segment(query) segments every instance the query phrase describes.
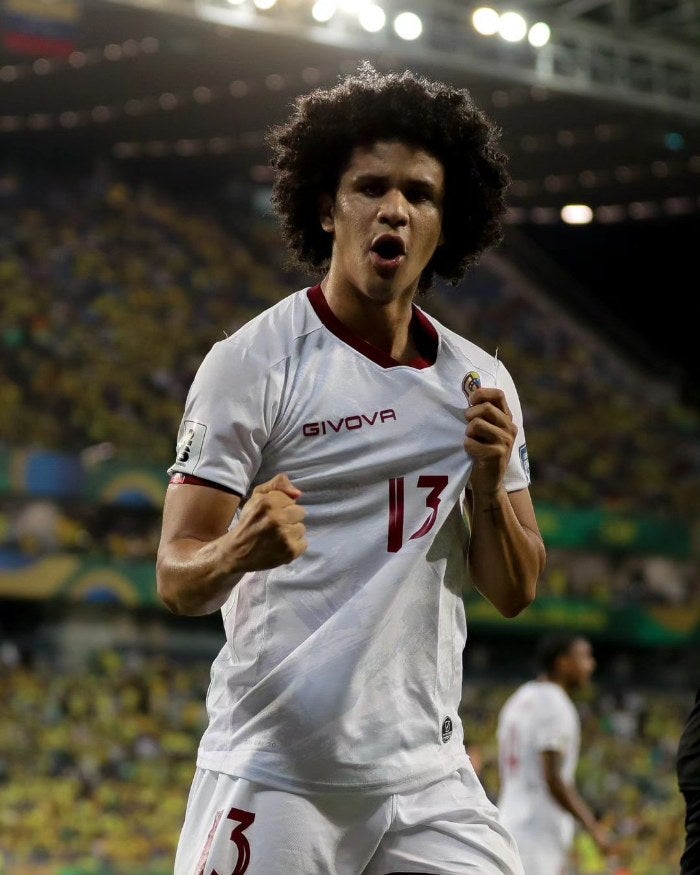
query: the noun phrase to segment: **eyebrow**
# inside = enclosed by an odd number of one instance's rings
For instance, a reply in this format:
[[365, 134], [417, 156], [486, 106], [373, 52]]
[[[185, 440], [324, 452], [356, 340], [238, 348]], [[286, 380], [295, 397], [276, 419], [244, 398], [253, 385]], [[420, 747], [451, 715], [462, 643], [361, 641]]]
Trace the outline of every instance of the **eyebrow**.
[[[406, 180], [405, 184], [414, 189], [418, 189], [434, 196], [438, 191], [438, 187], [435, 183], [424, 177], [411, 177]], [[384, 183], [388, 182], [389, 178], [389, 174], [368, 172], [362, 172], [353, 178], [356, 185], [379, 182]]]

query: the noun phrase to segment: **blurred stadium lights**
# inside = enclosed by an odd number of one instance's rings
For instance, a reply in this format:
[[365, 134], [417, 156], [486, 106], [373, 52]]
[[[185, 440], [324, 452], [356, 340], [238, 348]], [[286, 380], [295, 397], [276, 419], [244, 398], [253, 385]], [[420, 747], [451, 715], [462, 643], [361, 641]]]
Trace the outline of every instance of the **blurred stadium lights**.
[[358, 19], [361, 26], [368, 32], [374, 33], [380, 30], [384, 27], [386, 20], [386, 15], [384, 11], [380, 6], [373, 4], [369, 4], [358, 12]]
[[[530, 62], [536, 71], [556, 61], [560, 33], [557, 27], [553, 41], [546, 42], [548, 27], [543, 21], [529, 26], [524, 16], [500, 13], [496, 8], [462, 6], [459, 20], [444, 16], [449, 0], [441, 0], [440, 8], [430, 0], [291, 0], [233, 0], [187, 0], [188, 16], [217, 21], [222, 14], [237, 40], [257, 30], [275, 35], [288, 32], [319, 44], [356, 49], [359, 56], [376, 56], [380, 62], [434, 64], [489, 77], [505, 70], [502, 81], [492, 84], [489, 98], [495, 110], [518, 113], [519, 88], [509, 85]], [[516, 199], [530, 202], [511, 214], [509, 222], [561, 223], [573, 221], [559, 209], [569, 201], [596, 203], [590, 222], [609, 223], [691, 214], [700, 209], [700, 199], [683, 182], [690, 175], [700, 174], [700, 155], [690, 132], [674, 119], [662, 118], [653, 135], [658, 149], [631, 156], [620, 149], [639, 134], [612, 116], [591, 122], [574, 116], [539, 129], [527, 126], [519, 133], [516, 148], [527, 159], [514, 175], [511, 192]], [[171, 138], [155, 131], [156, 118], [210, 104], [224, 107], [233, 101], [264, 99], [271, 92], [293, 93], [333, 79], [337, 71], [332, 57], [326, 60], [310, 51], [303, 62], [284, 69], [284, 76], [267, 68], [238, 70], [223, 82], [203, 67], [195, 81], [168, 83], [157, 89], [125, 73], [127, 91], [110, 99], [100, 92], [87, 104], [66, 93], [64, 102], [32, 110], [18, 103], [13, 113], [0, 113], [0, 133], [98, 130], [112, 131], [112, 123], [154, 116], [154, 133], [134, 137], [134, 131], [120, 130], [109, 145], [113, 156], [121, 161], [176, 156], [182, 158], [250, 152], [260, 147], [263, 121], [255, 118], [232, 134], [215, 128], [207, 133], [186, 127]], [[49, 80], [68, 68], [87, 78], [98, 65], [126, 67], [131, 59], [164, 51], [159, 40], [151, 36], [74, 51], [65, 58], [42, 57], [0, 67], [0, 85], [23, 79]], [[102, 0], [126, 7], [142, 5], [161, 13], [184, 10], [181, 0]], [[524, 99], [537, 103], [557, 98], [562, 89], [558, 79], [552, 87], [531, 84]], [[568, 153], [581, 153], [576, 163], [546, 159]], [[611, 143], [619, 146], [614, 160], [601, 158]], [[661, 97], [652, 93], [650, 80], [645, 98], [651, 103]], [[694, 120], [700, 119], [700, 100], [694, 100]], [[624, 103], [618, 87], [611, 102]], [[411, 5], [421, 10], [421, 17], [408, 13]], [[460, 49], [444, 51], [449, 41]], [[544, 43], [538, 51], [532, 47], [539, 39]], [[665, 190], [654, 181], [669, 182]], [[557, 209], [544, 207], [557, 200]]]
[[499, 35], [508, 42], [517, 42], [523, 39], [527, 33], [529, 44], [536, 48], [544, 46], [550, 40], [551, 30], [545, 22], [537, 22], [528, 28], [525, 18], [517, 12], [507, 12], [500, 15], [497, 10], [490, 7], [479, 7], [472, 15], [472, 24], [477, 33], [483, 36]]
[[411, 12], [401, 12], [394, 20], [394, 29], [397, 35], [401, 38], [408, 41], [417, 39], [421, 34], [423, 30], [423, 25], [419, 16]]
[[593, 218], [593, 211], [590, 206], [583, 204], [567, 204], [562, 207], [560, 214], [562, 221], [567, 224], [577, 225], [590, 224]]
[[[345, 2], [338, 2], [338, 0], [317, 0], [313, 4], [311, 11], [312, 16], [315, 21], [321, 24], [328, 22], [338, 13], [345, 13], [355, 17], [359, 25], [366, 31], [370, 33], [375, 33], [383, 29], [386, 23], [386, 14], [383, 8], [370, 0], [345, 0]], [[401, 13], [395, 20], [395, 30], [397, 20], [401, 18]]]
[[525, 37], [527, 30], [527, 25], [523, 16], [516, 12], [506, 12], [499, 16], [498, 27], [498, 32], [501, 37], [508, 42], [519, 42]]
[[[540, 20], [527, 24], [527, 16], [512, 9], [502, 14], [495, 8], [489, 13], [471, 6], [439, 0], [323, 0], [225, 0], [101, 0], [107, 2], [208, 21], [236, 29], [272, 33], [354, 51], [364, 55], [400, 51], [405, 62], [435, 65], [477, 75], [488, 74], [514, 83], [544, 87], [566, 93], [604, 99], [694, 121], [700, 120], [700, 61], [694, 47], [672, 39], [650, 38], [631, 20], [622, 30], [559, 15], [555, 29]], [[412, 23], [408, 31], [397, 29], [396, 21]], [[497, 33], [504, 37], [495, 42], [482, 36]], [[522, 0], [524, 10], [531, 0]]]
[[314, 20], [320, 23], [323, 23], [330, 20], [337, 13], [337, 6], [335, 0], [317, 0], [312, 7], [312, 16]]
[[542, 47], [549, 41], [551, 34], [549, 26], [544, 22], [537, 22], [529, 28], [528, 35], [528, 40], [533, 47]]

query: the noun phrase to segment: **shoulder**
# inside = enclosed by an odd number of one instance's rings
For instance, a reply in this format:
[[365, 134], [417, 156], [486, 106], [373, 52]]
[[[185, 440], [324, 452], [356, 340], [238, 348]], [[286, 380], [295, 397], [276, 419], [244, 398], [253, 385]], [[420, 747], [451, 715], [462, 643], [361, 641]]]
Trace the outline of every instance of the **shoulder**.
[[464, 358], [484, 376], [496, 377], [497, 360], [494, 354], [488, 352], [481, 347], [445, 325], [428, 312], [421, 310], [424, 315], [433, 325], [441, 339], [442, 344], [449, 348], [457, 355]]
[[498, 357], [498, 350], [488, 351], [442, 323], [427, 311], [421, 310], [424, 315], [432, 324], [440, 337], [443, 347], [448, 348], [457, 359], [461, 359], [465, 368], [478, 371], [482, 379], [482, 384], [496, 386], [503, 389], [510, 398], [517, 397], [517, 390], [512, 377], [506, 365]]
[[532, 680], [521, 686], [522, 696], [527, 698], [538, 713], [544, 715], [565, 711], [567, 712], [574, 707], [569, 696], [558, 684], [544, 680]]
[[552, 714], [557, 716], [560, 721], [565, 724], [575, 724], [579, 722], [578, 713], [576, 706], [568, 693], [557, 684], [553, 683], [547, 683], [547, 698], [548, 708]]
[[528, 703], [534, 701], [533, 690], [533, 683], [530, 681], [526, 681], [516, 688], [506, 699], [501, 709], [501, 713], [505, 715], [528, 706]]
[[213, 344], [206, 357], [213, 363], [243, 367], [247, 364], [258, 369], [273, 367], [293, 354], [301, 340], [319, 327], [318, 319], [310, 306], [306, 295], [307, 289], [301, 289], [263, 311], [240, 327], [231, 335]]

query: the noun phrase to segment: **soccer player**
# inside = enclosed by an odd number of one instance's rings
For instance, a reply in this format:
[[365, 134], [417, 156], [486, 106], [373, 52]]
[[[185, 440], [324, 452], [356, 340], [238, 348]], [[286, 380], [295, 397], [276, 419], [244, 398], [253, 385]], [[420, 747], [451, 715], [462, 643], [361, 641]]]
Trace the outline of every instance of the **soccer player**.
[[609, 849], [608, 831], [598, 821], [577, 790], [575, 779], [580, 747], [580, 718], [571, 696], [588, 683], [596, 665], [590, 642], [583, 636], [563, 633], [547, 637], [539, 645], [538, 656], [542, 669], [540, 676], [523, 684], [506, 700], [499, 714], [497, 733], [499, 753], [500, 788], [497, 803], [502, 823], [516, 839], [526, 875], [564, 875], [573, 841], [576, 820], [580, 822], [605, 854]]
[[[275, 178], [273, 196], [286, 244], [319, 280], [293, 293], [211, 348], [190, 386], [165, 502], [157, 568], [158, 591], [166, 606], [179, 615], [221, 611], [227, 639], [213, 665], [207, 699], [208, 714], [175, 861], [175, 875], [385, 875], [395, 873], [523, 875], [515, 843], [504, 830], [466, 755], [458, 710], [462, 687], [462, 652], [467, 635], [462, 591], [469, 580], [508, 618], [517, 615], [533, 600], [546, 557], [531, 500], [521, 408], [511, 375], [494, 357], [430, 317], [415, 301], [437, 275], [456, 282], [501, 235], [508, 176], [492, 122], [474, 105], [469, 93], [410, 73], [380, 75], [368, 62], [336, 85], [299, 97], [287, 122], [270, 130]], [[480, 376], [467, 407], [462, 381], [471, 370]], [[461, 502], [466, 501], [472, 531], [465, 524]]]
[[700, 871], [700, 688], [697, 692], [694, 704], [689, 713], [680, 738], [677, 755], [677, 770], [678, 784], [685, 801], [685, 840], [681, 863], [680, 875], [697, 875]]

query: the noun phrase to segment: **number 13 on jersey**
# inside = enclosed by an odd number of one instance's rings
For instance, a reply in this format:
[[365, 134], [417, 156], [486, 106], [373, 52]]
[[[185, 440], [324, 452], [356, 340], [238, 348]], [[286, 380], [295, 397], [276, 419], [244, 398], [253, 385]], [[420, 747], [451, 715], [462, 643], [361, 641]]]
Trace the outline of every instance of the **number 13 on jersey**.
[[[406, 489], [404, 476], [389, 479], [389, 519], [388, 528], [387, 551], [394, 553], [400, 550], [404, 542], [404, 533], [406, 510]], [[422, 475], [418, 478], [416, 490], [427, 490], [424, 494], [424, 505], [428, 512], [419, 527], [407, 539], [414, 540], [424, 536], [432, 529], [437, 518], [439, 504], [441, 500], [440, 496], [448, 483], [448, 477], [443, 475]]]

